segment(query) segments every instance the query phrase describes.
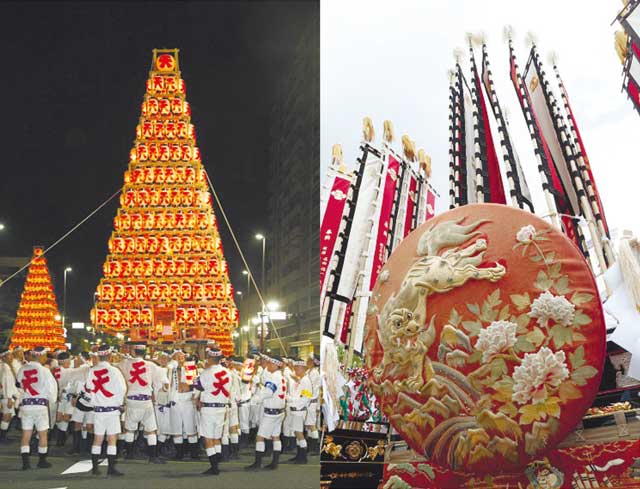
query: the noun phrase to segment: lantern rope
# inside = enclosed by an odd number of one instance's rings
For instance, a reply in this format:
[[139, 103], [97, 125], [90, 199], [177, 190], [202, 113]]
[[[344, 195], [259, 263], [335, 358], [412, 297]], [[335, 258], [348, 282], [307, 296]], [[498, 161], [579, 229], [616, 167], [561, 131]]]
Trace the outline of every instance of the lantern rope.
[[[250, 280], [253, 284], [254, 288], [257, 293], [262, 306], [263, 312], [266, 308], [266, 304], [259, 288], [255, 281], [253, 272], [251, 270], [238, 241], [231, 225], [228, 219], [221, 202], [206, 169], [204, 170], [212, 193], [218, 206], [231, 235], [245, 267], [249, 273]], [[288, 355], [287, 351], [275, 326], [269, 316], [269, 323], [271, 327], [271, 330], [275, 332], [278, 341], [286, 357]], [[260, 334], [264, 334], [263, 330]]]
[[[95, 214], [107, 204], [115, 197], [121, 193], [122, 189], [119, 189], [114, 193], [107, 199], [83, 219], [68, 231], [52, 244], [44, 250], [41, 256], [44, 256], [52, 249], [66, 238]], [[6, 279], [0, 283], [0, 288], [31, 265], [36, 258], [34, 258]]]

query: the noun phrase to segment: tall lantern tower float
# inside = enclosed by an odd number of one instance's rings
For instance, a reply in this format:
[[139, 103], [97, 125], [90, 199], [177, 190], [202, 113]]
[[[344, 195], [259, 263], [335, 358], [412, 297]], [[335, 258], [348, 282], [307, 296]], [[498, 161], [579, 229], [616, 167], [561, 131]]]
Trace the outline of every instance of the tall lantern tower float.
[[16, 317], [11, 338], [10, 349], [21, 347], [25, 349], [29, 349], [39, 346], [44, 346], [51, 350], [58, 349], [66, 350], [65, 336], [48, 267], [43, 248], [36, 246], [29, 268]]
[[113, 231], [108, 243], [108, 253], [103, 268], [104, 275], [97, 288], [97, 300], [91, 316], [97, 328], [110, 334], [121, 334], [132, 342], [169, 343], [196, 340], [215, 340], [226, 355], [234, 351], [231, 335], [239, 320], [210, 194], [196, 139], [184, 83], [179, 70], [178, 49], [154, 49], [151, 66], [134, 145], [131, 151]]

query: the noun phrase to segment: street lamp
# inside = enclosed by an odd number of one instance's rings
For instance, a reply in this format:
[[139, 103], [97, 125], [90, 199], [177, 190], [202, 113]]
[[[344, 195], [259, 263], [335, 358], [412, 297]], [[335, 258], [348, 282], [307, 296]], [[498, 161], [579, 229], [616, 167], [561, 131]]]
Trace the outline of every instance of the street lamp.
[[5, 225], [0, 223], [0, 230], [4, 230], [5, 229]]
[[66, 267], [64, 270], [64, 278], [63, 283], [64, 281], [63, 292], [63, 304], [62, 323], [63, 329], [65, 325], [66, 315], [66, 300], [67, 278], [67, 273], [72, 271], [72, 267]]
[[260, 234], [256, 234], [255, 239], [262, 241], [262, 267], [261, 286], [264, 293], [266, 285], [265, 280], [265, 258], [266, 242], [266, 238], [264, 235]]

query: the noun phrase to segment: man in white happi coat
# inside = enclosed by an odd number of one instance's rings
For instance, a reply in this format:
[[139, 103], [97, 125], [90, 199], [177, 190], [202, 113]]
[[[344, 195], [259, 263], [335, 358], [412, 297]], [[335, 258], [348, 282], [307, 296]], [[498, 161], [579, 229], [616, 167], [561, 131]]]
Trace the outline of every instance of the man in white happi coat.
[[84, 357], [82, 353], [78, 358], [78, 366], [83, 368], [73, 380], [68, 388], [68, 392], [73, 396], [71, 401], [73, 408], [70, 421], [73, 428], [73, 443], [71, 449], [67, 451], [67, 455], [79, 454], [82, 452], [90, 453], [92, 442], [93, 433], [94, 413], [90, 398], [84, 391], [84, 387], [89, 375], [89, 370], [98, 363], [98, 357], [96, 353], [92, 351]]
[[222, 451], [221, 440], [231, 401], [235, 395], [231, 372], [221, 365], [222, 351], [215, 347], [211, 347], [206, 350], [206, 359], [205, 368], [194, 383], [194, 387], [199, 393], [198, 405], [200, 410], [200, 424], [199, 428], [200, 434], [203, 438], [207, 456], [210, 463], [210, 468], [202, 474], [209, 475], [218, 475]]
[[184, 365], [186, 358], [185, 354], [179, 349], [173, 352], [171, 360], [168, 364], [169, 392], [169, 434], [173, 435], [173, 440], [176, 450], [175, 460], [183, 460], [185, 452], [184, 437], [187, 438], [192, 459], [198, 459], [198, 443], [195, 400], [193, 384], [189, 382], [187, 372]]
[[242, 362], [239, 357], [231, 357], [228, 361], [227, 367], [231, 375], [233, 386], [233, 396], [231, 401], [228, 425], [229, 427], [229, 450], [230, 448], [229, 458], [233, 460], [239, 459], [239, 441], [241, 429], [240, 426], [240, 418], [239, 414], [240, 408], [239, 404], [242, 400], [241, 385], [241, 374]]
[[255, 360], [248, 358], [243, 362], [239, 362], [237, 368], [240, 380], [239, 387], [239, 392], [237, 396], [238, 413], [240, 429], [240, 446], [244, 447], [248, 445], [250, 433], [250, 407], [253, 391], [253, 379], [255, 368]]
[[56, 417], [56, 425], [58, 428], [58, 435], [57, 446], [65, 446], [68, 427], [75, 408], [73, 402], [76, 390], [76, 386], [84, 383], [90, 367], [79, 358], [76, 359], [73, 366], [71, 357], [68, 352], [60, 352], [57, 357], [58, 365], [53, 371], [54, 375], [58, 383], [58, 403]]
[[162, 384], [164, 389], [168, 389], [168, 381], [165, 371], [152, 362], [144, 359], [146, 344], [134, 344], [133, 349], [133, 357], [123, 358], [119, 364], [119, 368], [124, 374], [127, 384], [127, 394], [125, 402], [125, 412], [124, 423], [126, 432], [125, 437], [125, 459], [133, 458], [133, 444], [139, 424], [143, 428], [146, 435], [149, 451], [149, 463], [165, 464], [165, 460], [158, 458], [157, 431], [158, 427], [153, 402], [153, 386], [158, 383]]
[[310, 401], [312, 397], [312, 384], [306, 372], [306, 361], [297, 359], [292, 361], [294, 369], [288, 384], [287, 397], [287, 403], [288, 413], [291, 418], [291, 428], [295, 435], [297, 450], [296, 456], [287, 462], [298, 464], [307, 464], [307, 442], [304, 436], [304, 427], [305, 419]]
[[255, 439], [262, 414], [262, 403], [260, 395], [260, 392], [264, 384], [264, 380], [269, 374], [265, 367], [266, 363], [266, 357], [261, 354], [254, 355], [255, 367], [255, 371], [252, 380], [252, 398], [250, 404], [250, 420], [251, 430], [250, 441], [255, 441]]
[[283, 364], [281, 357], [267, 357], [266, 369], [269, 373], [259, 394], [259, 398], [262, 402], [263, 411], [256, 439], [255, 462], [244, 469], [249, 470], [260, 470], [265, 450], [265, 440], [270, 438], [273, 442], [273, 459], [271, 463], [263, 468], [269, 470], [275, 470], [278, 466], [282, 447], [280, 437], [285, 408], [286, 396], [286, 382], [281, 371]]
[[98, 467], [103, 440], [106, 436], [107, 442], [108, 476], [119, 476], [124, 475], [115, 468], [116, 461], [118, 436], [121, 432], [120, 416], [127, 390], [127, 384], [120, 370], [109, 362], [112, 351], [111, 346], [101, 345], [97, 351], [98, 363], [89, 370], [87, 381], [84, 388], [84, 392], [90, 399], [94, 410], [93, 443], [91, 448], [92, 474], [97, 475], [101, 474]]
[[306, 429], [309, 436], [310, 451], [317, 454], [319, 451], [319, 443], [318, 422], [319, 400], [321, 384], [321, 380], [319, 368], [320, 361], [318, 357], [314, 355], [308, 358], [307, 363], [308, 372], [307, 373], [312, 386], [312, 396], [307, 411], [305, 422]]
[[57, 399], [57, 384], [53, 375], [49, 369], [44, 366], [47, 359], [46, 355], [47, 351], [41, 346], [33, 349], [29, 355], [29, 360], [19, 371], [16, 376], [16, 386], [20, 387], [23, 391], [20, 407], [22, 428], [21, 453], [23, 465], [21, 469], [26, 470], [30, 469], [30, 462], [29, 458], [30, 450], [29, 444], [34, 428], [38, 434], [38, 445], [39, 461], [37, 465], [40, 468], [48, 468], [52, 466], [46, 459], [48, 448], [48, 431], [50, 427], [49, 412], [49, 404]]
[[5, 350], [0, 355], [0, 409], [1, 413], [0, 430], [0, 441], [6, 441], [9, 426], [14, 415], [19, 393], [16, 384], [15, 374], [11, 366], [12, 355], [10, 350]]
[[156, 365], [160, 373], [153, 383], [154, 405], [158, 427], [158, 449], [159, 455], [166, 455], [166, 442], [168, 433], [170, 429], [169, 396], [168, 384], [165, 384], [164, 379], [168, 382], [168, 370], [167, 365], [169, 361], [170, 357], [168, 353], [164, 351], [158, 351], [156, 358]]

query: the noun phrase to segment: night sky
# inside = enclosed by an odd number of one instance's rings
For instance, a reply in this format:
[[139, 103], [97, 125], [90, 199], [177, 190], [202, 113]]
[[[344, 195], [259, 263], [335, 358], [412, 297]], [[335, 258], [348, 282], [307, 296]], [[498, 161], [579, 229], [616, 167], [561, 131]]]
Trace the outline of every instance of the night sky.
[[[0, 221], [7, 227], [0, 234], [0, 256], [30, 256], [36, 243], [47, 247], [122, 186], [142, 102], [153, 48], [180, 48], [180, 64], [203, 161], [256, 275], [260, 269], [261, 245], [253, 237], [256, 232], [266, 232], [268, 191], [269, 115], [277, 100], [278, 86], [287, 77], [298, 39], [311, 22], [319, 22], [319, 6], [310, 2], [131, 3], [29, 3], [0, 4], [0, 39], [3, 53], [0, 130], [2, 146], [0, 189]], [[61, 307], [64, 266], [72, 266], [67, 289], [67, 321], [87, 321], [119, 201], [115, 199], [47, 255]], [[241, 291], [247, 286], [241, 274], [242, 265], [218, 209], [214, 203], [232, 282]], [[25, 274], [0, 289], [0, 306], [4, 311], [18, 308], [10, 289], [21, 289]]]

